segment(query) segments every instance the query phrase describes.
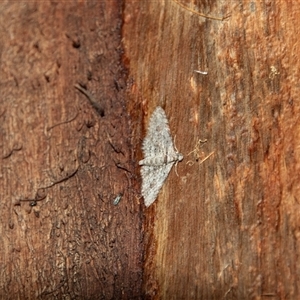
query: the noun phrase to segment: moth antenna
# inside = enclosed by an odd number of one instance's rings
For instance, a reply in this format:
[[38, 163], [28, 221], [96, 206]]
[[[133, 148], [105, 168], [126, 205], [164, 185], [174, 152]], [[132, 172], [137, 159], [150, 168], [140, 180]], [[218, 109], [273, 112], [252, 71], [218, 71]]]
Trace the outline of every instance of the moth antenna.
[[175, 172], [178, 177], [179, 177], [177, 170], [178, 160], [177, 160], [175, 164]]
[[176, 146], [176, 135], [174, 135], [174, 147], [177, 153], [179, 152]]

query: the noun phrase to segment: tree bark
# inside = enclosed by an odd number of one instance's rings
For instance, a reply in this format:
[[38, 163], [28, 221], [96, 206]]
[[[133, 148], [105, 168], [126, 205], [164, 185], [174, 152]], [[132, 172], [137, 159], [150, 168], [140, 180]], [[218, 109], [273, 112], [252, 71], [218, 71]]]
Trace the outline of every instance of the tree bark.
[[[16, 2], [4, 0], [1, 4], [0, 22], [1, 26], [1, 142], [1, 228], [0, 269], [1, 299], [129, 299], [140, 297], [142, 280], [142, 243], [140, 206], [138, 200], [136, 179], [133, 168], [130, 121], [126, 108], [125, 93], [127, 75], [122, 63], [121, 31], [122, 27], [122, 1], [61, 2], [39, 1]], [[118, 205], [114, 205], [113, 201], [117, 196], [122, 196]], [[74, 85], [88, 93], [81, 93]]]
[[[165, 108], [178, 149], [185, 155], [184, 161], [178, 164], [179, 177], [172, 171], [154, 205], [146, 210], [145, 260], [144, 289], [150, 299], [296, 299], [299, 295], [299, 185], [299, 148], [298, 144], [300, 132], [299, 115], [299, 54], [298, 31], [300, 8], [298, 2], [272, 1], [178, 1], [169, 1], [126, 2], [124, 33], [125, 53], [129, 56], [130, 66], [129, 74], [135, 84], [132, 93], [134, 106], [138, 102], [146, 116], [145, 127], [154, 108], [159, 105]], [[220, 21], [201, 17], [196, 12], [221, 18], [230, 14], [230, 18]], [[207, 75], [193, 71], [208, 71]]]
[[[1, 60], [0, 150], [2, 154], [0, 167], [1, 231], [0, 264], [0, 299], [296, 299], [299, 295], [299, 180], [299, 83], [299, 60], [298, 25], [300, 6], [297, 2], [271, 1], [208, 1], [167, 0], [151, 1], [28, 2], [2, 1], [0, 10]], [[185, 158], [177, 167], [178, 175], [172, 170], [154, 204], [146, 209], [140, 194], [138, 161], [142, 158], [141, 145], [151, 114], [158, 104], [165, 109], [176, 145]], [[230, 17], [222, 20], [208, 19], [198, 13], [211, 17]]]

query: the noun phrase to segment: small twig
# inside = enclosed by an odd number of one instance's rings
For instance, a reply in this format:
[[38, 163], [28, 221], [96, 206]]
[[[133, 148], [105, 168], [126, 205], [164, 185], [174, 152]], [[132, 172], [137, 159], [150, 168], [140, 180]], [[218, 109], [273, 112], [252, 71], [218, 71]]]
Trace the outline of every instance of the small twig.
[[217, 20], [219, 21], [223, 21], [231, 16], [230, 14], [226, 15], [226, 16], [221, 18], [217, 17], [208, 16], [202, 13], [200, 13], [183, 5], [183, 4], [176, 0], [173, 0], [173, 1], [186, 10], [191, 12], [199, 16], [203, 17], [207, 19]]
[[194, 72], [204, 75], [207, 75], [209, 73], [206, 71], [194, 70]]
[[201, 160], [199, 164], [201, 164], [208, 159], [208, 158], [214, 154], [214, 151], [213, 151], [208, 155], [202, 160]]
[[[191, 151], [187, 156], [188, 156], [193, 153], [196, 153], [196, 160], [197, 162], [200, 157], [199, 153], [200, 151], [201, 143], [206, 143], [207, 141], [207, 139], [203, 140], [199, 139], [196, 144], [194, 150]], [[212, 152], [207, 156], [203, 159], [201, 160], [199, 164], [201, 164], [211, 156], [214, 152], [214, 151]], [[190, 166], [191, 166], [195, 163], [191, 160], [186, 163], [187, 164]]]
[[[201, 160], [199, 164], [201, 164], [205, 161], [212, 155], [214, 154], [214, 151], [212, 152], [208, 155], [202, 160]], [[194, 163], [195, 162], [189, 161], [185, 164], [189, 164], [187, 165], [192, 166]]]

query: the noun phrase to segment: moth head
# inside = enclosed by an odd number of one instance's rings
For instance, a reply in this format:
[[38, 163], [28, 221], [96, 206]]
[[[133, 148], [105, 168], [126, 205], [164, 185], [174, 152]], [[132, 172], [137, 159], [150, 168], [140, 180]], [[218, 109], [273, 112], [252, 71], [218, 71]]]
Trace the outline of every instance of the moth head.
[[183, 155], [182, 154], [178, 152], [177, 155], [177, 159], [178, 161], [182, 161], [183, 159]]

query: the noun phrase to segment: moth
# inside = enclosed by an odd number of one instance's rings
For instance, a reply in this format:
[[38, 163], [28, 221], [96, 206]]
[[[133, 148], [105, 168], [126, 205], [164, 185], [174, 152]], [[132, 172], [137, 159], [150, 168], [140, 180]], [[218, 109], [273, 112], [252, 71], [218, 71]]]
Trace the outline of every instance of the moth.
[[144, 139], [142, 148], [145, 158], [138, 162], [141, 167], [142, 185], [142, 195], [144, 198], [144, 202], [147, 207], [151, 205], [156, 200], [157, 196], [173, 165], [178, 162], [183, 160], [183, 155], [177, 151], [173, 143], [167, 118], [164, 110], [159, 105], [154, 111], [150, 119], [147, 134]]

